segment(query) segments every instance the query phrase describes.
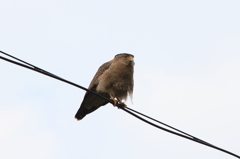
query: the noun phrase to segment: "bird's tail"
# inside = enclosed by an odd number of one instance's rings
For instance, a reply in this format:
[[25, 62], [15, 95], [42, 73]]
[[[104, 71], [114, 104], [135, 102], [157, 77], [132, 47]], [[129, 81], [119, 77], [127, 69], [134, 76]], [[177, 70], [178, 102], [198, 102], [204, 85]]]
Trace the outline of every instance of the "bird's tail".
[[88, 115], [89, 110], [83, 107], [81, 107], [77, 112], [75, 116], [76, 119], [79, 120], [80, 120], [86, 116], [87, 113]]

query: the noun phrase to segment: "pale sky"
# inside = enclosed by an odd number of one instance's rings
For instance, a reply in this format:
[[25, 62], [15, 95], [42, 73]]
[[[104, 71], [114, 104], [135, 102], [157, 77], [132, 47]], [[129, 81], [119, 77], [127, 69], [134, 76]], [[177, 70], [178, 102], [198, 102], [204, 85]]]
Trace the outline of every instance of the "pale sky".
[[[0, 3], [0, 50], [4, 51], [26, 61], [80, 85], [87, 87], [100, 65], [110, 60], [118, 53], [132, 53], [135, 57], [135, 62], [133, 103], [126, 101], [129, 107], [148, 115], [219, 147], [240, 155], [240, 68], [240, 1], [214, 0], [192, 1], [159, 1], [155, 0], [143, 1], [130, 0], [112, 1], [75, 0], [63, 1], [45, 0], [39, 1], [21, 0], [23, 1], [3, 0]], [[7, 159], [96, 159], [147, 159], [233, 159], [234, 157], [219, 151], [173, 135], [150, 126], [109, 104], [88, 115], [81, 121], [75, 121], [74, 116], [79, 107], [85, 92], [82, 90], [48, 77], [0, 60], [1, 81], [0, 86], [0, 158]]]

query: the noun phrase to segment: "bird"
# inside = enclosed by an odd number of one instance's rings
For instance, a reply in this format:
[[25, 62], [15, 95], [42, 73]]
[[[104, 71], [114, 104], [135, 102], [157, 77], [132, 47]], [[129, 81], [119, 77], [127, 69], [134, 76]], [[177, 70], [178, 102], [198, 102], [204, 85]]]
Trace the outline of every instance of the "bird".
[[[88, 89], [97, 93], [105, 97], [114, 101], [114, 106], [118, 103], [123, 104], [125, 108], [126, 106], [122, 100], [126, 101], [128, 96], [132, 99], [133, 90], [134, 82], [133, 76], [135, 63], [134, 60], [134, 55], [127, 53], [121, 53], [116, 55], [115, 55], [113, 59], [101, 65], [92, 80], [88, 88]], [[83, 100], [75, 116], [76, 119], [79, 120], [83, 119], [87, 114], [91, 113], [96, 110], [100, 107], [105, 105], [109, 103], [110, 102], [105, 100], [99, 97], [90, 92], [86, 92], [84, 96]]]

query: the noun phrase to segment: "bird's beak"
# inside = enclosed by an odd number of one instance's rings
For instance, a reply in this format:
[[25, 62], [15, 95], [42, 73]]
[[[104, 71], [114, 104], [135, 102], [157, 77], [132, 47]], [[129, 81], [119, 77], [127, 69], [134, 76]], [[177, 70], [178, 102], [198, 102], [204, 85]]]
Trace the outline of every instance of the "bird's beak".
[[126, 59], [130, 61], [133, 61], [134, 59], [134, 57], [132, 56], [127, 56]]

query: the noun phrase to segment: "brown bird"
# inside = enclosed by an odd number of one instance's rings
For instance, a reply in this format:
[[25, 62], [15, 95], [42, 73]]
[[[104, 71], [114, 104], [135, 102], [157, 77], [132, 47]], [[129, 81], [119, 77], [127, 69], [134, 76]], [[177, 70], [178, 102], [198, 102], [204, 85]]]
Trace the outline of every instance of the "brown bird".
[[[133, 87], [134, 83], [133, 79], [134, 65], [135, 64], [133, 59], [134, 57], [133, 55], [125, 53], [120, 53], [122, 54], [117, 54], [114, 58], [114, 59], [101, 65], [90, 84], [88, 88], [89, 89], [101, 95], [114, 101], [115, 105], [118, 102], [125, 105], [126, 108], [126, 105], [121, 101], [124, 100], [126, 101], [128, 94], [132, 99]], [[109, 102], [89, 92], [86, 92], [86, 93], [80, 107], [75, 116], [76, 120], [80, 120], [88, 114], [94, 111], [100, 107], [105, 105]]]

